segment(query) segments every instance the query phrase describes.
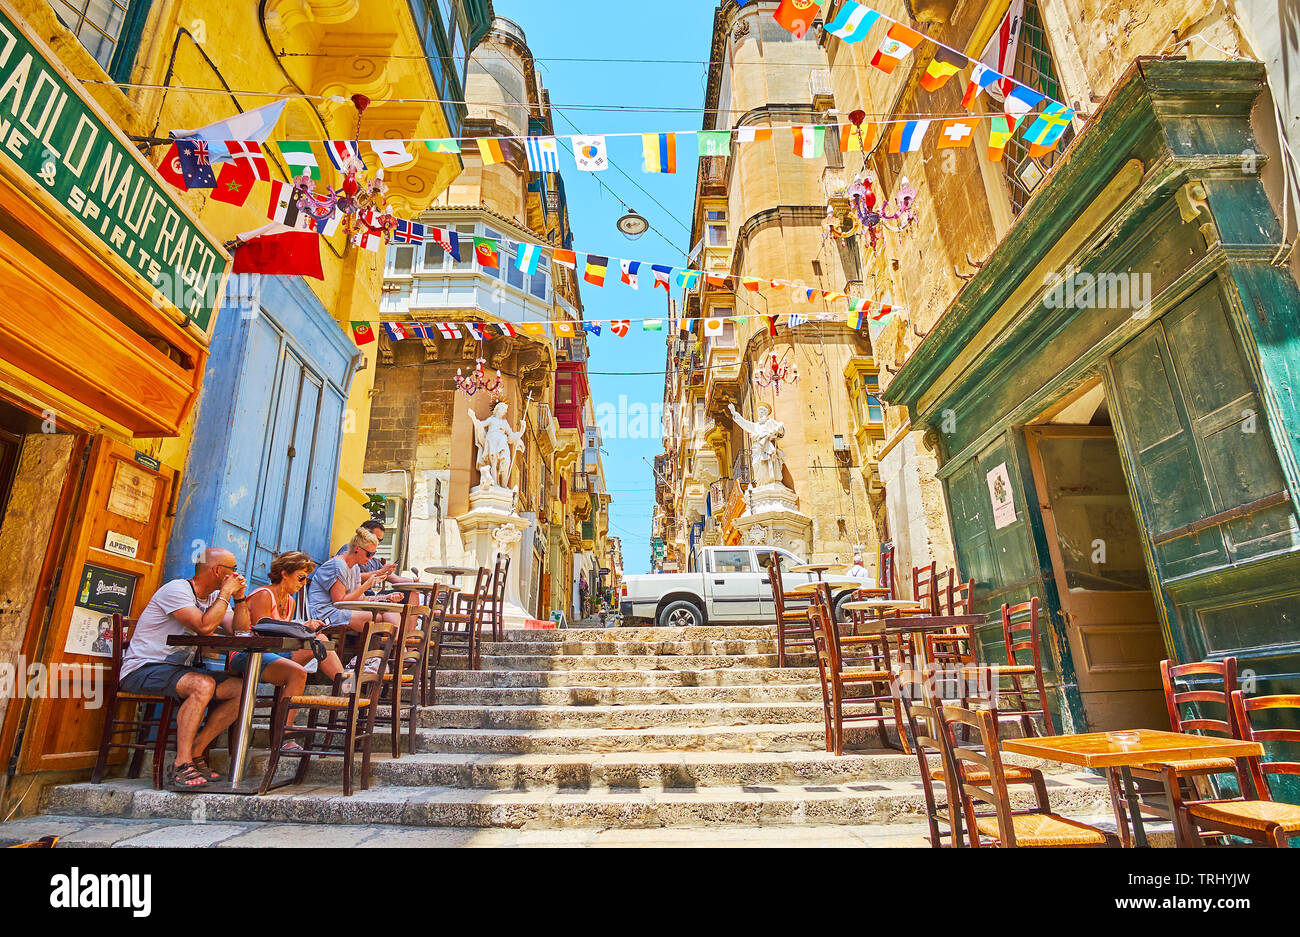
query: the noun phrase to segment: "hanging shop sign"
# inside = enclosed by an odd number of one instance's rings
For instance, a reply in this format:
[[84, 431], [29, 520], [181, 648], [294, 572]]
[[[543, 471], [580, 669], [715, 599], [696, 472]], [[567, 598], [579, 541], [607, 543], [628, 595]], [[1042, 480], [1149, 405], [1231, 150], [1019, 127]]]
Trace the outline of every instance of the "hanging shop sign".
[[74, 79], [38, 41], [32, 39], [8, 6], [0, 3], [0, 169], [10, 172], [12, 168], [78, 219], [93, 238], [154, 287], [154, 303], [174, 305], [206, 332], [217, 305], [227, 262], [224, 251], [176, 201], [145, 159], [80, 90]]

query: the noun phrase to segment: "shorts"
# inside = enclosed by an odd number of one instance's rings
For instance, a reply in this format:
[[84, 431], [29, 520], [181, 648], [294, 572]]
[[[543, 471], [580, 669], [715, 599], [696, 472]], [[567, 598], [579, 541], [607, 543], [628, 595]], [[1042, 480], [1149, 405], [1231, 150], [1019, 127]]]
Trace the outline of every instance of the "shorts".
[[213, 673], [204, 668], [163, 662], [145, 664], [120, 679], [119, 689], [124, 692], [148, 695], [167, 696], [177, 700], [183, 699], [177, 691], [177, 685], [182, 678], [192, 673], [214, 678]]
[[[240, 652], [233, 654], [228, 663], [227, 671], [236, 676], [241, 676], [246, 672], [248, 657], [248, 652]], [[279, 659], [291, 659], [291, 653], [266, 652], [262, 653], [262, 670]]]

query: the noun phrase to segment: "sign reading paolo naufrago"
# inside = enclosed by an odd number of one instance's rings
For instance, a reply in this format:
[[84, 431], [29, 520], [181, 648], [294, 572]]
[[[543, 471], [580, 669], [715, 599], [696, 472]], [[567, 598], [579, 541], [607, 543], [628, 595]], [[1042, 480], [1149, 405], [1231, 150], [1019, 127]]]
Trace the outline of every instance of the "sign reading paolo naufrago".
[[0, 2], [0, 171], [12, 165], [86, 225], [91, 235], [155, 288], [154, 302], [174, 305], [206, 332], [219, 299], [227, 258], [221, 247], [182, 208], [138, 151], [115, 129], [38, 40], [33, 40], [10, 6]]

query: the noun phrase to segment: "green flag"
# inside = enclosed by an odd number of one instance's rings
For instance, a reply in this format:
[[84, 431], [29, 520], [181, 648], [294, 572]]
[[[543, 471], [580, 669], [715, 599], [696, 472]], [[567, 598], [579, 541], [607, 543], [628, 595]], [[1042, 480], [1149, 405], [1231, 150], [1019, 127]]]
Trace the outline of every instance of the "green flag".
[[307, 174], [314, 180], [319, 181], [322, 177], [320, 168], [310, 142], [306, 141], [280, 141], [276, 144], [289, 169], [291, 177]]
[[434, 139], [424, 141], [427, 149], [431, 152], [435, 153], [454, 154], [458, 154], [462, 151], [459, 142], [455, 139]]
[[703, 131], [698, 133], [699, 149], [699, 155], [713, 157], [730, 155], [731, 131]]
[[663, 319], [647, 319], [643, 321], [643, 331], [652, 332], [662, 331], [663, 325]]

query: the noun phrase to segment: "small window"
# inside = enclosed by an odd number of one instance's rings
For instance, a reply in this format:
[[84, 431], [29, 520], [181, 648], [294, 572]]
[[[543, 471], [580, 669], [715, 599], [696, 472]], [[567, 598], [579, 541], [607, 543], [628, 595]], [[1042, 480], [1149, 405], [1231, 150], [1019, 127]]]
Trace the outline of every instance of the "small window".
[[770, 568], [774, 561], [775, 553], [770, 550], [756, 550], [755, 555], [758, 568], [762, 570], [766, 570]]
[[446, 254], [438, 243], [430, 240], [424, 244], [424, 263], [423, 268], [427, 271], [440, 271], [444, 269]]
[[408, 245], [395, 247], [392, 252], [393, 272], [399, 274], [410, 274], [412, 270], [414, 257], [414, 248]]
[[869, 421], [873, 423], [883, 423], [883, 414], [884, 404], [879, 396], [880, 392], [878, 375], [873, 374], [864, 376], [864, 385]]
[[516, 264], [515, 248], [507, 249], [503, 243], [500, 253], [500, 262], [505, 273], [507, 282], [510, 286], [520, 290], [525, 289], [525, 274], [519, 270]]
[[128, 80], [130, 74], [151, 0], [51, 0], [51, 5], [57, 16], [80, 41], [87, 50], [115, 80]]
[[458, 226], [456, 230], [459, 242], [458, 248], [461, 260], [453, 261], [452, 269], [461, 271], [474, 269], [474, 261], [473, 238], [476, 234], [473, 226]]
[[548, 286], [548, 278], [545, 272], [539, 268], [538, 272], [531, 277], [529, 288], [531, 295], [543, 301], [547, 300], [549, 295]]
[[498, 261], [499, 265], [498, 269], [487, 268], [479, 267], [479, 272], [489, 277], [496, 279], [500, 279], [502, 271], [500, 267], [505, 265], [507, 256], [504, 246], [501, 242], [501, 235], [490, 229], [485, 229], [483, 237], [498, 241]]
[[725, 551], [716, 551], [712, 554], [713, 558], [713, 571], [717, 573], [747, 573], [751, 571], [750, 556], [748, 550], [729, 550]]

